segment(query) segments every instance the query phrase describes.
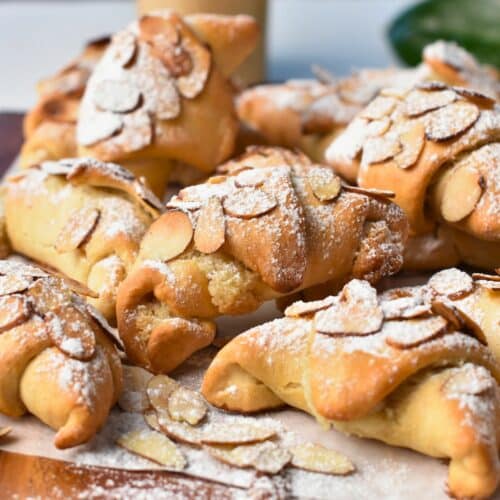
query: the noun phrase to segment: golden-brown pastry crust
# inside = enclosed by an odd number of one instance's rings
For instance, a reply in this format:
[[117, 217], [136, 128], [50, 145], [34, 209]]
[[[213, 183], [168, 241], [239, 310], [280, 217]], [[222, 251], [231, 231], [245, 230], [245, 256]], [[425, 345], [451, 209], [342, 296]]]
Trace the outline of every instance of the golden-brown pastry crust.
[[[496, 268], [500, 263], [500, 186], [498, 182], [500, 167], [500, 110], [493, 99], [478, 92], [434, 82], [418, 85], [410, 91], [385, 90], [362, 111], [328, 149], [327, 157], [336, 170], [350, 178], [355, 177], [360, 186], [395, 191], [395, 201], [405, 210], [415, 242], [410, 241], [408, 267], [424, 269], [453, 264], [460, 261], [486, 268]], [[424, 240], [432, 240], [436, 232], [443, 233], [443, 228], [451, 247], [443, 250], [443, 255], [437, 259], [437, 254], [417, 253]], [[470, 245], [476, 249], [471, 259]], [[482, 250], [481, 245], [486, 245], [489, 251]], [[455, 263], [450, 257], [456, 253]]]
[[48, 274], [39, 268], [19, 262], [0, 260], [0, 412], [17, 418], [28, 411], [57, 431], [54, 442], [58, 448], [72, 447], [90, 440], [104, 424], [111, 409], [120, 395], [122, 384], [122, 369], [117, 350], [98, 313], [69, 288], [62, 279]]
[[44, 163], [39, 167], [34, 167], [9, 180], [6, 185], [5, 207], [7, 231], [13, 250], [39, 262], [53, 267], [70, 277], [83, 283], [100, 295], [90, 301], [110, 320], [114, 320], [116, 288], [134, 262], [141, 238], [154, 219], [162, 211], [162, 205], [143, 183], [135, 178], [131, 173], [114, 164], [106, 164], [90, 159], [79, 159]]
[[170, 371], [191, 353], [210, 343], [215, 333], [213, 318], [225, 314], [243, 314], [254, 310], [265, 301], [302, 290], [306, 293], [329, 293], [354, 275], [374, 282], [397, 271], [401, 264], [406, 232], [406, 221], [398, 207], [379, 194], [366, 191], [354, 192], [327, 168], [313, 164], [303, 155], [280, 148], [251, 148], [241, 157], [222, 166], [219, 175], [211, 178], [205, 183], [185, 188], [169, 202], [167, 212], [154, 223], [144, 237], [134, 270], [120, 287], [117, 304], [118, 325], [130, 359], [155, 371]]
[[[172, 163], [178, 161], [188, 164], [207, 174], [213, 171], [216, 165], [227, 158], [233, 151], [238, 127], [233, 104], [233, 90], [227, 78], [229, 73], [244, 60], [257, 40], [258, 30], [254, 20], [245, 16], [189, 16], [183, 18], [171, 11], [159, 11], [145, 16], [114, 36], [111, 44], [90, 79], [83, 98], [78, 121], [77, 137], [80, 155], [95, 157], [105, 161], [116, 161], [137, 173], [138, 167], [158, 194], [164, 189]], [[163, 171], [162, 177], [155, 170]]]
[[[231, 411], [254, 412], [289, 404], [310, 413], [324, 424], [330, 424], [346, 432], [381, 440], [393, 445], [409, 447], [432, 456], [451, 459], [448, 484], [452, 493], [458, 496], [488, 496], [496, 489], [500, 476], [500, 464], [498, 458], [498, 426], [500, 414], [500, 395], [497, 383], [500, 379], [500, 353], [497, 342], [500, 298], [497, 276], [470, 276], [454, 268], [435, 274], [425, 286], [390, 290], [380, 296], [365, 281], [355, 280], [348, 283], [339, 295], [315, 302], [297, 302], [287, 309], [285, 318], [255, 327], [232, 340], [217, 355], [205, 374], [201, 392], [211, 404]], [[477, 336], [490, 347], [493, 353], [474, 338], [461, 332]]]

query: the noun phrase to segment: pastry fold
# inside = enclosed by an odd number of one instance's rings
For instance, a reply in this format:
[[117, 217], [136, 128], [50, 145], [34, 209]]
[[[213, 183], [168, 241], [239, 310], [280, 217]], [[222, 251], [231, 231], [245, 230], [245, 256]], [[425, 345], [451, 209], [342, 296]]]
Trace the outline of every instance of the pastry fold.
[[322, 296], [341, 287], [349, 278], [358, 277], [374, 282], [397, 271], [401, 267], [407, 228], [405, 218], [399, 208], [378, 192], [366, 191], [344, 185], [330, 169], [314, 164], [302, 155], [280, 148], [250, 148], [244, 155], [222, 166], [218, 175], [201, 184], [185, 188], [167, 204], [167, 212], [154, 222], [144, 237], [134, 269], [120, 287], [117, 300], [118, 327], [129, 357], [133, 362], [155, 371], [169, 372], [195, 351], [211, 343], [215, 334], [214, 320], [217, 316], [244, 314], [257, 309], [264, 301], [302, 293], [309, 297]]
[[[434, 457], [450, 459], [448, 486], [452, 494], [461, 497], [486, 497], [495, 491], [500, 477], [499, 446], [500, 393], [498, 386], [500, 375], [498, 340], [500, 313], [500, 295], [497, 276], [486, 277], [478, 275], [473, 279], [455, 268], [435, 274], [425, 286], [390, 290], [379, 296], [366, 281], [351, 280], [339, 295], [314, 302], [295, 302], [285, 312], [286, 317], [256, 327], [236, 337], [220, 350], [206, 372], [201, 391], [210, 404], [227, 410], [247, 413], [266, 410], [288, 404], [311, 414], [321, 423], [360, 436], [377, 439], [392, 445], [406, 447]], [[487, 343], [491, 350], [473, 337]]]
[[125, 29], [115, 34], [109, 47], [90, 78], [80, 106], [77, 130], [77, 139], [80, 156], [91, 156], [104, 161], [116, 161], [130, 169], [137, 175], [145, 176], [157, 194], [163, 193], [172, 168], [178, 162], [194, 167], [207, 177], [220, 162], [228, 158], [233, 152], [238, 126], [233, 103], [233, 91], [229, 76], [253, 50], [258, 38], [258, 28], [254, 19], [247, 16], [196, 15], [183, 17], [172, 11], [164, 10], [145, 15]]
[[2, 260], [0, 267], [0, 412], [15, 418], [29, 412], [57, 431], [54, 442], [58, 448], [67, 448], [81, 444], [91, 439], [104, 424], [111, 409], [118, 399], [122, 385], [122, 371], [120, 358], [106, 323], [93, 307], [86, 303], [68, 287], [67, 282], [36, 267], [18, 262]]
[[141, 239], [154, 219], [162, 211], [162, 205], [142, 181], [136, 179], [131, 173], [117, 165], [102, 163], [92, 159], [79, 159], [43, 163], [38, 167], [32, 167], [7, 181], [4, 201], [7, 233], [13, 250], [38, 262], [47, 265], [84, 284], [97, 294], [90, 300], [107, 319], [114, 321], [116, 290], [135, 260]]
[[492, 270], [500, 265], [500, 195], [498, 179], [500, 174], [500, 109], [493, 98], [479, 92], [460, 87], [450, 87], [436, 81], [418, 85], [409, 91], [385, 89], [354, 119], [344, 132], [328, 148], [327, 157], [337, 172], [356, 178], [360, 187], [392, 190], [396, 194], [395, 200], [406, 212], [410, 225], [410, 237], [406, 267], [418, 269], [441, 268], [461, 262]]

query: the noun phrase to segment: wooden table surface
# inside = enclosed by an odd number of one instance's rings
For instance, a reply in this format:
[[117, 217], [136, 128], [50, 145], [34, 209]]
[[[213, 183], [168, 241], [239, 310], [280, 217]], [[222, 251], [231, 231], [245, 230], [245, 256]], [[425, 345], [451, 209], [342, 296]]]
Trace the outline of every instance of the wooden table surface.
[[[14, 499], [23, 499], [28, 497], [46, 499], [74, 498], [91, 499], [135, 499], [150, 498], [154, 500], [168, 498], [215, 498], [219, 499], [232, 498], [240, 489], [230, 487], [213, 482], [189, 478], [184, 475], [167, 472], [136, 472], [89, 467], [80, 467], [61, 461], [0, 451], [0, 496], [1, 500]], [[0, 113], [0, 176], [5, 172], [17, 155], [22, 141], [22, 113]]]

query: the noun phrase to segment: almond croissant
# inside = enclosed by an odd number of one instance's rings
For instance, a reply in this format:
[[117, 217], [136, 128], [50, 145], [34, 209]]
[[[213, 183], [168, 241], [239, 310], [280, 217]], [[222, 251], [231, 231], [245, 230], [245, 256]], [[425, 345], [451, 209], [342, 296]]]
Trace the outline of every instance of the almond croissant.
[[484, 94], [461, 87], [449, 87], [437, 81], [419, 85], [408, 91], [385, 89], [353, 120], [344, 133], [333, 142], [327, 151], [329, 161], [339, 173], [355, 179], [361, 187], [392, 190], [396, 194], [395, 201], [403, 208], [409, 219], [411, 238], [406, 258], [406, 267], [419, 269], [440, 268], [462, 261], [475, 266], [492, 269], [500, 265], [500, 109], [493, 99]]
[[[233, 339], [218, 353], [206, 372], [201, 391], [210, 404], [232, 411], [254, 412], [278, 407], [286, 403], [313, 415], [322, 423], [359, 436], [377, 439], [392, 445], [406, 447], [434, 457], [450, 459], [448, 486], [452, 494], [461, 497], [485, 497], [493, 493], [500, 479], [499, 445], [500, 413], [500, 373], [498, 340], [500, 313], [499, 276], [477, 276], [475, 280], [461, 271], [451, 269], [435, 274], [425, 286], [391, 290], [378, 297], [376, 292], [366, 281], [351, 280], [339, 295], [314, 302], [296, 302], [285, 311], [286, 317], [254, 328]], [[494, 355], [468, 332], [491, 344]]]
[[157, 194], [162, 195], [174, 164], [178, 162], [194, 167], [206, 176], [212, 172], [218, 164], [232, 154], [238, 127], [233, 101], [233, 89], [228, 78], [253, 49], [258, 39], [258, 28], [254, 19], [248, 16], [195, 15], [182, 17], [171, 11], [164, 10], [145, 15], [125, 29], [117, 33], [89, 80], [80, 108], [77, 131], [80, 156], [91, 156], [106, 161], [115, 161], [127, 167], [139, 176], [145, 176]]
[[377, 192], [365, 191], [343, 185], [330, 169], [312, 164], [305, 156], [276, 148], [252, 148], [240, 158], [224, 165], [220, 170], [224, 174], [210, 178], [206, 183], [185, 188], [168, 203], [169, 210], [153, 224], [143, 239], [135, 268], [120, 287], [117, 299], [118, 326], [128, 355], [133, 362], [158, 372], [171, 371], [194, 352], [210, 344], [215, 336], [214, 318], [224, 314], [233, 315], [248, 313], [258, 308], [264, 301], [285, 296], [304, 289], [307, 296], [323, 295], [340, 286], [351, 277], [361, 277], [374, 282], [400, 269], [406, 234], [406, 221], [400, 209]]
[[131, 173], [117, 165], [102, 163], [92, 159], [79, 159], [43, 163], [39, 166], [28, 169], [7, 181], [4, 201], [7, 231], [13, 250], [51, 267], [86, 285], [99, 295], [90, 301], [111, 321], [115, 316], [115, 298], [117, 286], [135, 260], [140, 241], [149, 226], [162, 209], [162, 205], [143, 183], [135, 178]]
[[36, 267], [18, 262], [2, 260], [0, 264], [0, 412], [15, 418], [29, 412], [57, 431], [54, 444], [60, 448], [72, 447], [87, 441], [103, 426], [112, 407], [119, 397], [122, 385], [122, 370], [119, 356], [104, 322], [95, 310], [70, 289], [64, 280], [50, 275]]

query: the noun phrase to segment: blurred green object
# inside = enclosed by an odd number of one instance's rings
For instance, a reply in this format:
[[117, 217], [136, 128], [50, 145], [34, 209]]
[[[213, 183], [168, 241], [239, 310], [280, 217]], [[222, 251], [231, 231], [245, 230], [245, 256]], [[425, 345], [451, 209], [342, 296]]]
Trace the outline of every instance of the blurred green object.
[[500, 0], [426, 0], [410, 8], [397, 17], [389, 27], [388, 34], [391, 44], [401, 60], [410, 65], [417, 65], [421, 60], [422, 50], [424, 46], [438, 39], [454, 41], [475, 55], [479, 61], [500, 68]]

